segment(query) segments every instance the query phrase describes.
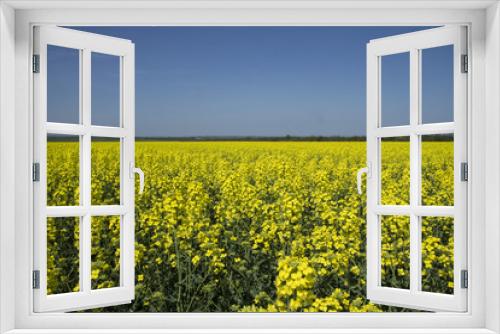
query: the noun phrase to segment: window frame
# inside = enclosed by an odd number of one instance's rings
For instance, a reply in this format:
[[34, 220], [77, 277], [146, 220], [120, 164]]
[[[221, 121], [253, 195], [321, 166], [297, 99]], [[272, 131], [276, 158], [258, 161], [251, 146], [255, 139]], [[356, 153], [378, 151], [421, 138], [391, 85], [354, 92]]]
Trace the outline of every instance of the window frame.
[[[498, 117], [494, 112], [500, 104], [495, 90], [500, 88], [500, 73], [484, 71], [485, 64], [498, 71], [500, 12], [492, 1], [464, 2], [459, 0], [436, 2], [441, 10], [424, 1], [408, 1], [398, 9], [386, 1], [346, 3], [341, 1], [301, 3], [283, 2], [267, 9], [262, 3], [250, 4], [239, 1], [230, 8], [224, 2], [192, 3], [184, 8], [178, 3], [158, 2], [145, 1], [139, 16], [136, 9], [125, 9], [134, 2], [108, 2], [110, 9], [96, 8], [103, 5], [84, 1], [74, 2], [64, 9], [60, 3], [51, 1], [21, 1], [11, 0], [2, 3], [2, 24], [0, 28], [0, 68], [8, 71], [2, 73], [0, 92], [2, 99], [1, 116], [9, 122], [2, 124], [2, 166], [0, 178], [15, 176], [15, 199], [1, 197], [2, 219], [2, 243], [0, 251], [0, 266], [2, 264], [0, 317], [3, 331], [16, 328], [16, 333], [22, 333], [24, 329], [70, 329], [107, 328], [153, 329], [180, 328], [210, 329], [223, 328], [254, 330], [264, 329], [303, 328], [305, 333], [314, 329], [357, 328], [369, 332], [377, 332], [376, 328], [394, 328], [401, 332], [429, 332], [429, 328], [440, 328], [439, 332], [455, 332], [459, 328], [469, 328], [471, 332], [490, 332], [499, 330], [497, 315], [500, 309], [498, 248], [498, 227], [494, 226], [500, 215], [495, 208], [500, 192], [496, 187], [499, 179], [496, 175], [498, 166]], [[412, 25], [467, 24], [471, 31], [469, 42], [471, 53], [470, 73], [472, 84], [468, 92], [470, 109], [468, 126], [471, 136], [468, 145], [470, 169], [468, 210], [469, 220], [469, 258], [471, 259], [468, 312], [464, 314], [448, 313], [426, 314], [203, 314], [32, 314], [31, 299], [32, 209], [29, 201], [32, 190], [31, 180], [32, 132], [30, 56], [31, 52], [31, 32], [33, 24], [69, 24], [90, 25]], [[6, 211], [9, 205], [15, 206], [15, 218], [7, 223], [5, 217], [13, 217], [13, 212]], [[491, 142], [486, 141], [484, 130], [489, 130]], [[15, 144], [7, 141], [9, 133], [15, 137]], [[8, 251], [15, 251], [15, 261], [9, 258]], [[8, 68], [15, 57], [15, 71]], [[494, 181], [490, 185], [485, 182], [485, 176]], [[10, 5], [25, 8], [14, 11]], [[15, 291], [6, 293], [15, 283]], [[15, 122], [15, 130], [7, 128]], [[485, 21], [491, 30], [485, 30]], [[485, 296], [484, 285], [490, 297]], [[486, 12], [487, 5], [493, 6]], [[13, 312], [7, 309], [13, 305]]]

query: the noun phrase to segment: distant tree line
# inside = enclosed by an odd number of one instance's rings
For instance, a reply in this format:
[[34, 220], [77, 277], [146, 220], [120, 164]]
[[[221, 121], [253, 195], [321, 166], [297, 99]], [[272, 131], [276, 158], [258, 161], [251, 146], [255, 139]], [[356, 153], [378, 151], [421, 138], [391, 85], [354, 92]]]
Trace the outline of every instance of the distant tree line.
[[[136, 137], [136, 141], [158, 141], [181, 142], [226, 141], [251, 141], [260, 142], [264, 141], [273, 142], [348, 142], [362, 142], [366, 141], [366, 136], [294, 136], [288, 135], [286, 136], [209, 136], [187, 137]], [[426, 135], [422, 137], [422, 141], [453, 141], [453, 134], [446, 134], [444, 135]], [[76, 136], [66, 136], [48, 135], [48, 141], [55, 142], [75, 142], [80, 139]], [[409, 141], [409, 137], [390, 137], [388, 138], [384, 138], [384, 141]], [[117, 138], [99, 138], [93, 137], [92, 141], [117, 141]]]
[[329, 141], [366, 141], [366, 136], [353, 136], [349, 137], [343, 136], [294, 136], [288, 135], [286, 136], [208, 136], [186, 137], [136, 137], [136, 140], [141, 141], [260, 141], [267, 141], [271, 142], [276, 141], [290, 141], [307, 142], [312, 141], [316, 142]]

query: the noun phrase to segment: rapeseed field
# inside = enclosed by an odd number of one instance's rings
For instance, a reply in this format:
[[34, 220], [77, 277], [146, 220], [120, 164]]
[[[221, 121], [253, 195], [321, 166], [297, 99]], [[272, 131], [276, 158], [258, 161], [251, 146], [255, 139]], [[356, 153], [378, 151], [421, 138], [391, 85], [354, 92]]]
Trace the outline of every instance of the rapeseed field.
[[[361, 142], [150, 142], [136, 142], [136, 163], [146, 174], [145, 194], [136, 195], [135, 269], [136, 273], [136, 298], [131, 304], [109, 308], [105, 311], [170, 312], [366, 312], [390, 311], [395, 309], [373, 304], [366, 300], [366, 196], [356, 193], [356, 173], [366, 162], [366, 144]], [[453, 218], [427, 217], [422, 220], [422, 286], [425, 291], [453, 293]], [[48, 289], [51, 294], [78, 291], [79, 274], [78, 270], [79, 234], [77, 218], [48, 218]], [[453, 205], [453, 142], [422, 142], [422, 205]], [[48, 147], [48, 205], [76, 205], [79, 200], [79, 144], [75, 142], [49, 142]], [[92, 287], [96, 289], [117, 286], [119, 282], [120, 217], [93, 217], [92, 222]], [[382, 243], [382, 282], [384, 286], [409, 288], [409, 221], [407, 217], [381, 217]], [[409, 200], [409, 143], [393, 141], [382, 143], [382, 204], [407, 204]], [[94, 142], [92, 146], [92, 204], [119, 204], [119, 144], [114, 142]]]

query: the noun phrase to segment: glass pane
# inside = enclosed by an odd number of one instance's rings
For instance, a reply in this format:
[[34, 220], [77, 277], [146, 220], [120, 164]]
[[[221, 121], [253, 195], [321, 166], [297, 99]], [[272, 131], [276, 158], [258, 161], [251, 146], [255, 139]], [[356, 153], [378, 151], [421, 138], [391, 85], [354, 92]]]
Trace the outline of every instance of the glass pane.
[[47, 45], [47, 121], [51, 122], [68, 123], [78, 124], [80, 120], [79, 97], [79, 73], [80, 71], [79, 50], [50, 45]]
[[454, 149], [453, 134], [447, 135], [427, 135], [421, 137], [422, 165], [422, 196], [421, 201], [422, 205], [447, 206], [454, 206]]
[[422, 50], [422, 112], [422, 123], [451, 122], [453, 121], [454, 96], [453, 92], [454, 88], [453, 81], [454, 77], [453, 68], [453, 45], [439, 47]]
[[80, 217], [59, 217], [57, 218], [47, 218], [47, 294], [57, 294], [75, 292], [79, 292], [79, 229]]
[[383, 287], [389, 287], [406, 289], [410, 289], [410, 218], [406, 216], [381, 216], [381, 223], [381, 282]]
[[91, 102], [92, 113], [91, 114], [91, 123], [94, 125], [120, 127], [120, 57], [93, 52], [91, 58], [92, 65]]
[[91, 289], [100, 289], [120, 286], [120, 216], [105, 216], [101, 217], [91, 217], [91, 232], [92, 244], [91, 257], [92, 261], [91, 276], [92, 274], [91, 285]]
[[92, 198], [91, 201], [92, 205], [109, 205], [120, 204], [120, 145], [120, 139], [114, 138], [108, 138], [92, 137], [91, 152], [91, 194]]
[[395, 138], [385, 138], [381, 139], [381, 199], [380, 203], [383, 205], [409, 205], [410, 179], [410, 148], [409, 137], [397, 137]]
[[410, 121], [410, 80], [409, 76], [410, 72], [410, 56], [408, 51], [404, 53], [384, 56], [381, 57], [381, 116], [382, 126], [391, 126], [408, 125]]
[[449, 294], [453, 294], [454, 290], [454, 221], [452, 217], [422, 217], [422, 291]]
[[79, 153], [80, 151], [79, 136], [65, 135], [57, 135], [49, 134], [47, 137], [47, 206], [75, 206], [79, 205], [79, 178], [80, 160]]

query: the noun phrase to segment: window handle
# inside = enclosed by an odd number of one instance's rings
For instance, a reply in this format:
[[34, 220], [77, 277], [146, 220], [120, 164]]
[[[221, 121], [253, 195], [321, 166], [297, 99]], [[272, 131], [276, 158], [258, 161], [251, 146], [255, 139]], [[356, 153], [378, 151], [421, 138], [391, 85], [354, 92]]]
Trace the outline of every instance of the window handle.
[[366, 173], [368, 178], [369, 176], [370, 178], [370, 164], [367, 165], [369, 166], [359, 169], [357, 173], [357, 190], [358, 194], [362, 195], [362, 175]]
[[144, 183], [145, 179], [144, 172], [139, 168], [135, 167], [133, 163], [131, 161], [130, 166], [130, 178], [134, 179], [135, 178], [135, 174], [138, 174], [139, 176], [140, 187], [139, 188], [139, 194], [142, 194], [144, 190]]

